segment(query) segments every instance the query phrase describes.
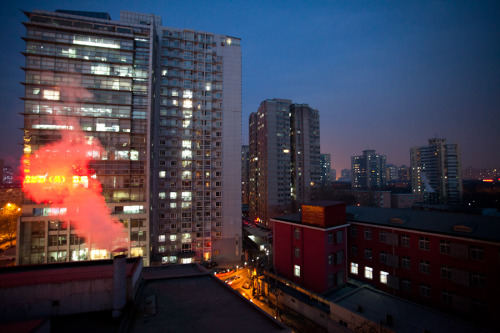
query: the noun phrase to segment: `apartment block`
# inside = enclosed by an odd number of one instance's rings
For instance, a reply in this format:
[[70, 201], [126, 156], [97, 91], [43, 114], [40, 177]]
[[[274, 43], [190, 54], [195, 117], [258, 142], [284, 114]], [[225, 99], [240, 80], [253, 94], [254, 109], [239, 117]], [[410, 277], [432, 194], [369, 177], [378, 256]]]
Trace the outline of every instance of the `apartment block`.
[[[27, 14], [25, 65], [24, 155], [29, 156], [46, 145], [58, 141], [72, 119], [76, 119], [87, 140], [99, 142], [104, 148], [104, 154], [92, 156], [90, 166], [103, 189], [102, 193], [110, 211], [127, 229], [130, 242], [126, 252], [131, 256], [142, 256], [146, 265], [153, 263], [187, 263], [212, 259], [233, 260], [240, 256], [240, 201], [241, 93], [241, 56], [240, 39], [218, 34], [162, 26], [161, 18], [155, 15], [122, 11], [120, 21], [113, 21], [107, 13], [68, 11], [51, 12], [36, 10]], [[110, 252], [92, 246], [90, 235], [79, 235], [71, 224], [60, 223], [55, 212], [47, 205], [26, 202], [18, 231], [18, 264], [44, 263], [54, 261], [74, 261], [110, 258]], [[66, 87], [85, 88], [84, 96], [71, 95], [75, 90]]]
[[434, 138], [428, 140], [428, 145], [422, 146], [412, 147], [410, 151], [410, 158], [412, 193], [424, 194], [427, 203], [448, 204], [460, 204], [463, 199], [463, 191], [461, 161], [460, 149], [458, 144], [448, 144], [445, 139]]
[[262, 102], [257, 112], [252, 113], [249, 118], [250, 198], [250, 218], [260, 221], [264, 226], [269, 226], [272, 217], [298, 211], [301, 203], [311, 201], [314, 189], [320, 182], [320, 151], [319, 112], [305, 104], [293, 104], [291, 100], [281, 99], [269, 99]]
[[386, 170], [386, 156], [377, 154], [374, 150], [364, 150], [363, 155], [351, 157], [351, 175], [352, 189], [366, 189], [371, 190], [380, 189], [387, 185]]

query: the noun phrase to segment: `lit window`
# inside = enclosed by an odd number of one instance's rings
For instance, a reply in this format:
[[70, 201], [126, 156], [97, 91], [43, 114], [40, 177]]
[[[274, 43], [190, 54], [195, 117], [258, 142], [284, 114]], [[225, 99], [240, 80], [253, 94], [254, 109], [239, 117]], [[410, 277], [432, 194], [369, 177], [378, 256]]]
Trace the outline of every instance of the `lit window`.
[[159, 199], [165, 199], [166, 197], [166, 193], [164, 192], [159, 192]]
[[371, 280], [372, 278], [373, 280], [373, 268], [366, 266], [365, 269], [364, 277]]
[[165, 242], [165, 235], [159, 235], [158, 240], [160, 242]]
[[59, 100], [60, 98], [60, 92], [56, 90], [43, 90], [43, 99], [52, 100]]
[[359, 265], [357, 263], [351, 262], [351, 273], [357, 275], [358, 275], [358, 273], [359, 269], [358, 271]]
[[183, 107], [186, 108], [192, 108], [193, 104], [191, 100], [187, 99], [183, 101]]
[[183, 94], [183, 98], [187, 98], [192, 99], [193, 97], [193, 91], [191, 90], [184, 90]]
[[170, 192], [170, 199], [175, 200], [177, 197], [177, 193], [175, 192]]
[[380, 274], [380, 282], [384, 284], [387, 284], [388, 280], [388, 277], [389, 273], [384, 271], [381, 271]]
[[166, 171], [160, 171], [159, 174], [159, 178], [165, 178], [166, 176]]
[[300, 266], [298, 265], [294, 265], [294, 274], [296, 277], [300, 277]]
[[170, 236], [170, 240], [171, 242], [175, 242], [177, 239], [177, 235], [173, 234], [171, 235]]

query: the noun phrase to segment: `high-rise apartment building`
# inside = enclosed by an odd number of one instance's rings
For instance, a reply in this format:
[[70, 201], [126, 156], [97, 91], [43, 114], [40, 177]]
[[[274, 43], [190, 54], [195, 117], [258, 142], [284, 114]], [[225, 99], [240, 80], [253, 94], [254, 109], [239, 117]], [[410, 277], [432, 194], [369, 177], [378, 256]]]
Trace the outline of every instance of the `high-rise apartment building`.
[[387, 184], [386, 177], [386, 156], [377, 154], [374, 150], [364, 150], [362, 156], [351, 156], [351, 166], [352, 188], [355, 189], [381, 189]]
[[320, 154], [320, 169], [321, 167], [320, 181], [321, 185], [325, 185], [330, 184], [332, 179], [331, 174], [331, 155], [329, 154]]
[[[120, 21], [112, 21], [107, 13], [64, 11], [49, 12], [36, 10], [28, 14], [26, 39], [24, 153], [29, 156], [45, 145], [60, 140], [60, 129], [68, 129], [69, 118], [77, 118], [87, 140], [98, 140], [106, 153], [93, 156], [90, 164], [102, 186], [108, 209], [127, 229], [130, 242], [127, 251], [130, 256], [143, 256], [146, 265], [153, 263], [184, 263], [211, 259], [232, 260], [240, 256], [240, 214], [241, 66], [240, 39], [227, 36], [185, 29], [163, 27], [159, 16], [122, 11]], [[28, 202], [23, 207], [24, 215], [18, 228], [18, 264], [25, 264], [107, 258], [111, 254], [92, 246], [91, 237], [78, 235], [71, 225], [60, 223], [47, 205]], [[69, 87], [84, 87], [88, 93], [76, 98]]]
[[296, 211], [301, 203], [310, 201], [312, 197], [312, 191], [320, 183], [320, 151], [319, 112], [305, 104], [293, 104], [291, 100], [281, 99], [269, 99], [262, 102], [257, 112], [252, 113], [249, 118], [250, 188], [250, 218], [260, 220], [263, 224], [268, 226], [271, 218]]
[[463, 193], [461, 163], [459, 144], [447, 144], [445, 139], [434, 138], [429, 140], [428, 145], [424, 146], [412, 147], [410, 151], [412, 193], [424, 194], [426, 201], [430, 203], [451, 204], [458, 204], [462, 203]]
[[249, 169], [249, 146], [247, 145], [242, 145], [241, 158], [241, 162], [242, 178], [241, 182], [242, 186], [242, 204], [244, 205], [248, 205], [249, 203], [249, 180], [250, 176]]

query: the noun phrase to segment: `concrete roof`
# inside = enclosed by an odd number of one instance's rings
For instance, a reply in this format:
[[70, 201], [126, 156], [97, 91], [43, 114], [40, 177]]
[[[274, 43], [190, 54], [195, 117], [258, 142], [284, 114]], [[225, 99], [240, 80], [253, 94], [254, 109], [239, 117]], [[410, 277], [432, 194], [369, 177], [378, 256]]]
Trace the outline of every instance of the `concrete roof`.
[[[202, 272], [198, 265], [178, 265], [169, 266], [145, 268], [143, 272], [145, 283], [139, 295], [139, 302], [132, 316], [128, 332], [157, 332], [161, 331], [180, 332], [288, 332], [288, 328], [248, 301], [227, 285], [207, 272]], [[152, 302], [156, 306], [151, 306]]]
[[[347, 221], [365, 223], [390, 227], [434, 233], [466, 238], [496, 242], [500, 242], [500, 218], [496, 217], [444, 212], [403, 209], [368, 207], [349, 206], [346, 208], [347, 216]], [[471, 232], [455, 231], [453, 227], [457, 225], [464, 225], [471, 228]], [[395, 223], [391, 222], [391, 218], [396, 218], [401, 219], [403, 223]]]
[[[334, 303], [345, 308], [357, 313], [361, 316], [375, 323], [385, 323], [387, 314], [391, 315], [393, 319], [393, 324], [389, 328], [394, 331], [400, 333], [420, 333], [425, 330], [431, 332], [483, 332], [481, 328], [447, 315], [391, 295], [369, 287], [363, 286], [352, 291], [352, 292], [333, 300]], [[363, 308], [363, 312], [358, 312], [360, 304]]]
[[[12, 288], [30, 285], [53, 284], [65, 282], [113, 278], [114, 271], [113, 260], [97, 260], [93, 261], [89, 261], [65, 263], [49, 264], [22, 266], [16, 266], [3, 268], [0, 275], [0, 288]], [[136, 258], [128, 258], [126, 268], [127, 277], [131, 277], [139, 262]]]

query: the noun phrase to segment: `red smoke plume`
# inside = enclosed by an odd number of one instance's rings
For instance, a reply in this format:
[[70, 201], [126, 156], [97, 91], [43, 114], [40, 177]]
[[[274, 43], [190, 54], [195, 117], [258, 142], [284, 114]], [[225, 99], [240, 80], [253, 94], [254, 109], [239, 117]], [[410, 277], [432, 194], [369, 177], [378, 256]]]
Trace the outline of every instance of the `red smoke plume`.
[[[33, 154], [24, 156], [21, 165], [23, 172], [23, 190], [28, 197], [38, 203], [50, 204], [53, 213], [61, 221], [69, 222], [79, 235], [86, 238], [90, 248], [95, 248], [92, 244], [96, 245], [98, 249], [108, 249], [126, 246], [127, 235], [121, 223], [111, 216], [101, 192], [102, 188], [93, 171], [88, 168], [93, 156], [99, 156], [105, 151], [96, 140], [87, 140], [76, 121], [66, 118], [64, 120], [61, 140], [43, 147]], [[61, 97], [71, 103], [92, 96], [85, 88], [65, 86], [61, 90]]]

